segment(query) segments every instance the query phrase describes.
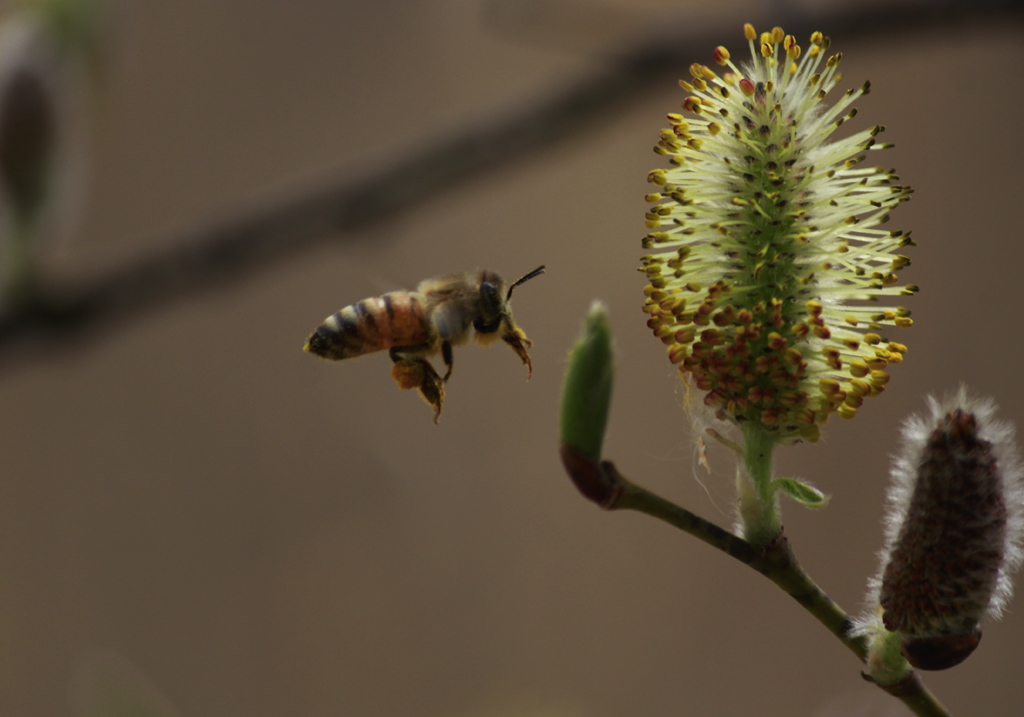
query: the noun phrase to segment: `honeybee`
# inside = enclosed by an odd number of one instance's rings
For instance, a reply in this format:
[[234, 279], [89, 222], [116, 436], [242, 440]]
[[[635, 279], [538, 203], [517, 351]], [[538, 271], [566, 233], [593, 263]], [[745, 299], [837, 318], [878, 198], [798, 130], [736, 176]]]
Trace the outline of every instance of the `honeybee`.
[[[532, 343], [514, 322], [509, 304], [514, 288], [544, 272], [545, 267], [541, 266], [509, 285], [506, 293], [504, 280], [491, 270], [446, 275], [425, 280], [413, 291], [398, 291], [367, 299], [346, 307], [328, 317], [307, 339], [304, 350], [326, 359], [341, 360], [387, 349], [393, 363], [392, 376], [401, 389], [416, 388], [421, 397], [435, 410], [434, 423], [438, 423], [445, 394], [444, 385], [451, 376], [453, 365], [453, 346], [464, 344], [472, 337], [479, 344], [488, 345], [500, 338], [509, 346], [528, 368], [528, 381], [532, 374], [532, 363], [527, 352]], [[426, 358], [440, 352], [447, 372], [441, 377]]]

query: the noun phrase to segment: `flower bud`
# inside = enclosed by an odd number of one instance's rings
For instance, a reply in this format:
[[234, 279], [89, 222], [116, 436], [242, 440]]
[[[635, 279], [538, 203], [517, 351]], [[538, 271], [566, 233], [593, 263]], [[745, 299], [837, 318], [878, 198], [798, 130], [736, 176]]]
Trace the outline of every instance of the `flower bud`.
[[611, 399], [614, 371], [611, 333], [604, 305], [595, 300], [583, 324], [581, 333], [571, 352], [563, 386], [560, 417], [560, 454], [564, 468], [578, 490], [588, 499], [607, 509], [612, 505], [619, 493], [619, 484], [601, 461], [603, 443]]
[[584, 322], [580, 336], [571, 352], [563, 389], [560, 423], [560, 439], [562, 444], [567, 445], [594, 461], [600, 461], [611, 397], [614, 372], [611, 334], [606, 309], [600, 302], [595, 301]]

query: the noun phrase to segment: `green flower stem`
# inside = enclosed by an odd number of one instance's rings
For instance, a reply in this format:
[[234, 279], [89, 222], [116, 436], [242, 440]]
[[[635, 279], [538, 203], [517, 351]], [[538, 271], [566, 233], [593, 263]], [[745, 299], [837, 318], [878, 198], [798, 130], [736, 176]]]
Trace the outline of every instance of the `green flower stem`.
[[[758, 571], [791, 596], [835, 636], [863, 662], [867, 657], [866, 638], [849, 636], [851, 621], [846, 613], [804, 572], [780, 529], [771, 543], [762, 546], [753, 544], [640, 486], [623, 477], [611, 462], [605, 461], [600, 464], [600, 472], [615, 489], [609, 492], [610, 499], [602, 506], [608, 510], [623, 509], [634, 510], [659, 519], [688, 533]], [[880, 687], [901, 701], [918, 717], [950, 717], [949, 713], [921, 681], [913, 670], [906, 679], [896, 684]], [[770, 446], [768, 451], [759, 465], [770, 465]]]
[[737, 467], [737, 492], [739, 499], [738, 507], [746, 540], [757, 546], [768, 546], [778, 539], [782, 531], [780, 508], [775, 487], [773, 483], [772, 456], [777, 440], [776, 435], [769, 432], [760, 424], [750, 422], [744, 425], [743, 433], [744, 437], [742, 458]]
[[920, 717], [950, 717], [950, 713], [946, 709], [928, 689], [916, 671], [911, 671], [906, 679], [894, 685], [888, 686], [880, 686], [884, 691], [903, 702], [914, 714]]
[[868, 656], [866, 662], [868, 668], [863, 675], [865, 679], [885, 688], [898, 685], [908, 679], [913, 672], [913, 668], [901, 652], [901, 644], [902, 636], [898, 633], [890, 632], [882, 628], [869, 633], [854, 629], [860, 634], [865, 634], [868, 648]]
[[611, 473], [621, 489], [617, 499], [608, 509], [631, 509], [656, 517], [719, 549], [768, 577], [798, 602], [863, 661], [867, 654], [865, 638], [850, 638], [848, 633], [851, 622], [846, 613], [821, 590], [800, 567], [785, 537], [779, 533], [771, 544], [761, 547], [739, 537], [646, 489], [631, 482], [620, 474], [610, 462], [604, 462], [603, 468]]

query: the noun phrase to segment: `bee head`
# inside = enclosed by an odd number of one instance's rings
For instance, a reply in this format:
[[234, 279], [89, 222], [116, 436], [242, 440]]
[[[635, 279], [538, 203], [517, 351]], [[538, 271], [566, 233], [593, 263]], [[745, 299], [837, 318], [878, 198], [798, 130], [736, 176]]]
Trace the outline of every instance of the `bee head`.
[[512, 319], [509, 303], [515, 287], [535, 277], [544, 272], [545, 267], [541, 266], [511, 284], [503, 297], [504, 282], [499, 275], [492, 271], [481, 271], [479, 276], [480, 284], [480, 291], [478, 308], [479, 316], [474, 322], [474, 328], [478, 334], [492, 334], [502, 329], [503, 339], [505, 334], [517, 331]]
[[509, 285], [506, 295], [502, 296], [503, 282], [500, 277], [492, 272], [481, 272], [480, 282], [479, 317], [474, 322], [477, 342], [486, 344], [499, 337], [517, 354], [532, 374], [532, 363], [526, 349], [533, 345], [523, 331], [517, 327], [513, 320], [509, 304], [514, 288], [544, 272], [545, 267], [542, 266]]

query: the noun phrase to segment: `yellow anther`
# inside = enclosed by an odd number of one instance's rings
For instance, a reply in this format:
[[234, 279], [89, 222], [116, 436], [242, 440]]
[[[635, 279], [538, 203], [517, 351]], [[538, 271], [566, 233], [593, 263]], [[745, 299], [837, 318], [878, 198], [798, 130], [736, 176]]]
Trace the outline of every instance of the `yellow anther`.
[[805, 408], [794, 412], [795, 419], [798, 425], [807, 426], [815, 425], [815, 412], [809, 408]]
[[[843, 406], [855, 409], [859, 408], [863, 403], [864, 400], [863, 395], [849, 393], [844, 401]], [[840, 415], [842, 415], [841, 408], [840, 409]]]
[[849, 383], [850, 388], [847, 392], [847, 400], [852, 395], [862, 397], [871, 394], [871, 386], [869, 383], [859, 379], [852, 379]]
[[849, 366], [851, 375], [857, 378], [863, 378], [869, 374], [870, 370], [867, 364], [862, 361], [855, 360], [850, 362]]
[[675, 332], [674, 335], [676, 342], [682, 344], [688, 344], [692, 343], [696, 336], [696, 326], [687, 326]]
[[841, 386], [837, 380], [824, 378], [819, 381], [819, 385], [822, 395], [828, 397], [832, 397], [836, 396], [842, 392]]
[[678, 364], [686, 358], [689, 352], [688, 346], [676, 344], [669, 346], [667, 350], [670, 362], [674, 364]]

